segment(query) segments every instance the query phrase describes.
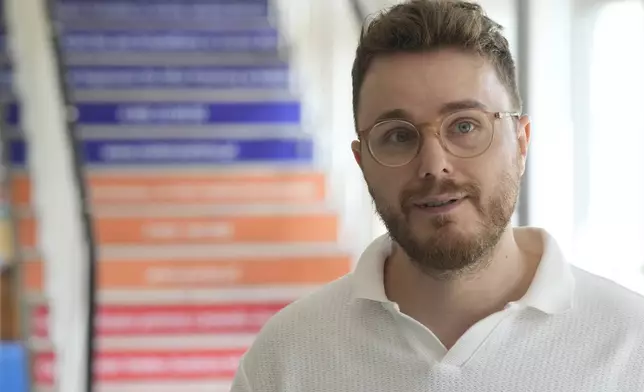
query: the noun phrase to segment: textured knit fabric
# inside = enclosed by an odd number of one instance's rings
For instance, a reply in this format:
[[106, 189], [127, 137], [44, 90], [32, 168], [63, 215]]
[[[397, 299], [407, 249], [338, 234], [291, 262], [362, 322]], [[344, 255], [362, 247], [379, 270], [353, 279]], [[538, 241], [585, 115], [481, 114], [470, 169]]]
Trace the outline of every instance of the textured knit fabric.
[[[269, 321], [241, 362], [232, 388], [232, 392], [323, 392], [350, 391], [373, 392], [498, 392], [503, 391], [582, 392], [644, 392], [644, 298], [611, 282], [566, 264], [556, 244], [545, 232], [541, 232], [544, 243], [543, 255], [535, 280], [523, 299], [472, 327], [484, 331], [465, 337], [452, 348], [462, 351], [450, 360], [450, 351], [441, 352], [431, 331], [398, 311], [396, 305], [378, 295], [384, 293], [381, 270], [386, 253], [386, 239], [380, 238], [366, 250], [355, 272], [292, 304]], [[548, 290], [548, 278], [552, 279], [552, 288]], [[530, 235], [539, 235], [535, 229]]]

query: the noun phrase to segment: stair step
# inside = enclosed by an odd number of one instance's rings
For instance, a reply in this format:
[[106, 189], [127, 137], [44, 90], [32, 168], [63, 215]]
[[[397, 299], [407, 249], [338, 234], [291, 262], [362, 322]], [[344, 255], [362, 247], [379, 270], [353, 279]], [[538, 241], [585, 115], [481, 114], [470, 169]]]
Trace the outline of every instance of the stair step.
[[[263, 214], [250, 212], [215, 216], [190, 214], [180, 213], [182, 215], [166, 216], [125, 215], [113, 216], [94, 214], [94, 222], [96, 237], [99, 245], [131, 245], [138, 244], [145, 245], [160, 244], [220, 244], [237, 243], [241, 245], [255, 243], [282, 243], [334, 242], [338, 240], [339, 218], [332, 212], [288, 212]], [[23, 248], [33, 248], [36, 244], [36, 220], [32, 218], [23, 218], [18, 222], [20, 243]]]
[[[96, 372], [97, 382], [147, 382], [176, 381], [181, 380], [188, 381], [231, 380], [236, 371], [239, 360], [246, 350], [238, 348], [225, 350], [193, 350], [173, 351], [151, 350], [142, 351], [128, 350], [119, 350], [99, 352], [96, 357]], [[34, 355], [34, 376], [36, 384], [45, 385], [53, 385], [54, 365], [56, 361], [53, 352], [41, 352]]]
[[[125, 103], [174, 103], [178, 101], [202, 103], [220, 103], [267, 102], [288, 102], [299, 101], [299, 97], [294, 88], [286, 88], [282, 89], [274, 88], [260, 88], [254, 89], [248, 88], [229, 90], [182, 88], [184, 89], [157, 89], [146, 88], [129, 90], [122, 89], [104, 90], [72, 90], [73, 95], [79, 102], [96, 103], [112, 102]], [[16, 97], [11, 94], [0, 95], [6, 103], [14, 104]], [[10, 124], [11, 127], [17, 127], [18, 124]]]
[[[170, 125], [239, 124], [299, 124], [301, 117], [301, 104], [296, 100], [268, 102], [257, 101], [253, 102], [202, 102], [196, 101], [178, 102], [76, 102], [73, 106], [76, 116], [76, 121], [80, 126], [133, 125], [165, 126]], [[8, 124], [15, 127], [20, 123], [20, 109], [18, 103], [12, 103], [6, 109], [6, 120]]]
[[[244, 258], [224, 258], [214, 255], [209, 259], [193, 259], [188, 254], [174, 260], [140, 259], [106, 259], [98, 261], [99, 275], [98, 289], [105, 291], [111, 290], [126, 291], [209, 289], [237, 287], [271, 286], [276, 291], [282, 286], [286, 287], [304, 285], [321, 285], [339, 278], [349, 273], [352, 267], [352, 258], [348, 255], [332, 256], [312, 255], [305, 257], [264, 257], [256, 256]], [[33, 261], [24, 263], [24, 282], [26, 291], [42, 293], [44, 281], [44, 270], [42, 261]]]
[[171, 21], [160, 19], [149, 19], [142, 23], [141, 20], [134, 20], [130, 18], [117, 21], [108, 20], [88, 19], [71, 18], [64, 21], [59, 21], [63, 27], [74, 30], [115, 31], [121, 30], [134, 31], [158, 31], [170, 28], [185, 31], [246, 31], [256, 29], [267, 29], [276, 28], [273, 16], [269, 14], [268, 16], [249, 16], [229, 18], [224, 20], [204, 19], [176, 19]]
[[[124, 382], [100, 383], [96, 385], [95, 392], [139, 392], [143, 391], [166, 392], [230, 392], [231, 386], [231, 381], [216, 381], [218, 380], [206, 381], [179, 380], [177, 381], [153, 382]], [[34, 385], [34, 392], [58, 392], [50, 386]]]
[[[118, 352], [123, 351], [132, 352], [149, 351], [178, 352], [195, 351], [226, 351], [232, 349], [247, 349], [256, 337], [259, 326], [253, 326], [254, 333], [230, 333], [202, 334], [195, 335], [185, 334], [160, 335], [154, 336], [147, 335], [131, 336], [113, 336], [109, 337], [99, 336], [96, 342], [98, 353], [105, 352]], [[47, 338], [31, 337], [28, 342], [28, 348], [37, 353], [44, 353], [53, 351], [53, 343]]]
[[113, 1], [108, 2], [100, 1], [81, 1], [57, 0], [56, 18], [60, 21], [67, 24], [72, 23], [76, 20], [97, 20], [114, 23], [156, 21], [171, 22], [184, 20], [217, 22], [221, 20], [228, 20], [236, 18], [243, 18], [266, 17], [270, 14], [268, 0], [218, 0], [198, 1], [192, 0], [170, 1]]
[[61, 45], [64, 53], [88, 52], [100, 57], [110, 56], [115, 54], [122, 55], [132, 52], [171, 53], [192, 53], [196, 52], [221, 53], [248, 52], [277, 52], [279, 45], [279, 36], [276, 30], [272, 28], [250, 30], [210, 31], [177, 30], [139, 31], [116, 30], [108, 31], [82, 30], [73, 30], [65, 29], [61, 37]]
[[[130, 53], [126, 56], [98, 56], [94, 53], [67, 53], [64, 60], [67, 65], [72, 66], [114, 65], [123, 66], [127, 65], [138, 66], [153, 66], [162, 64], [166, 66], [214, 66], [270, 65], [283, 64], [287, 59], [288, 49], [284, 46], [280, 52], [250, 52], [226, 53], [222, 54], [212, 53], [183, 53], [179, 56], [166, 53]], [[0, 60], [4, 59], [0, 55]]]
[[[302, 203], [323, 203], [326, 194], [325, 177], [322, 172], [306, 171], [228, 171], [175, 171], [168, 172], [126, 172], [106, 173], [94, 172], [87, 176], [91, 206], [132, 204], [169, 205], [248, 204], [287, 203], [291, 205]], [[29, 206], [32, 201], [32, 188], [27, 173], [15, 173], [12, 177], [13, 203], [23, 208]]]
[[[233, 243], [229, 244], [159, 244], [145, 245], [113, 245], [100, 247], [97, 251], [99, 259], [110, 260], [126, 259], [131, 260], [179, 260], [189, 254], [191, 260], [212, 260], [214, 254], [220, 259], [242, 259], [257, 258], [261, 259], [282, 257], [290, 259], [306, 259], [314, 256], [334, 258], [345, 257], [351, 253], [349, 249], [337, 243], [307, 242], [281, 244], [277, 243], [267, 244], [253, 243], [242, 246]], [[40, 256], [39, 251], [33, 249], [22, 249], [21, 258], [27, 262], [39, 262]]]
[[[74, 92], [74, 97], [78, 100], [83, 101], [77, 94], [84, 91], [117, 91], [123, 93], [121, 98], [128, 96], [127, 92], [145, 90], [189, 89], [199, 91], [206, 90], [231, 90], [246, 89], [261, 91], [268, 90], [285, 90], [289, 88], [290, 69], [287, 63], [271, 65], [213, 66], [73, 66], [66, 69], [67, 84]], [[0, 87], [10, 91], [12, 79], [12, 70], [10, 66], [6, 66], [0, 69]]]
[[[241, 334], [243, 339], [248, 339], [248, 334], [256, 334], [270, 318], [290, 303], [286, 301], [270, 301], [259, 300], [252, 302], [213, 303], [207, 304], [153, 305], [101, 304], [97, 306], [96, 330], [102, 347], [148, 347], [155, 345], [165, 348], [163, 341], [185, 339], [203, 347], [216, 347], [222, 340], [213, 341], [207, 340], [221, 335], [227, 336], [222, 341], [232, 338], [237, 334]], [[50, 339], [49, 308], [46, 304], [31, 308], [31, 336], [43, 340]], [[139, 345], [138, 339], [148, 339]], [[173, 346], [177, 342], [173, 342], [168, 345]]]
[[[264, 140], [295, 139], [310, 139], [313, 135], [302, 129], [299, 124], [245, 124], [237, 123], [225, 124], [178, 125], [174, 124], [162, 126], [136, 125], [115, 126], [111, 125], [86, 125], [77, 127], [77, 135], [80, 140], [163, 140], [168, 141], [175, 140], [179, 142], [192, 139], [203, 140], [230, 140], [232, 136], [236, 140]], [[23, 131], [16, 127], [11, 127], [7, 129], [8, 139], [19, 141], [24, 138]]]
[[[220, 102], [224, 103], [263, 102], [267, 103], [285, 101], [299, 101], [299, 97], [290, 88], [280, 89], [247, 89], [225, 90], [174, 89], [158, 90], [149, 89], [145, 90], [130, 90], [126, 91], [108, 90], [87, 90], [74, 92], [75, 97], [81, 102], [114, 102], [125, 103], [174, 102], [181, 100], [188, 102], [194, 102], [211, 103]], [[128, 98], [122, 98], [125, 94]]]
[[[265, 285], [231, 287], [210, 289], [204, 288], [141, 290], [98, 290], [97, 295], [98, 303], [120, 305], [128, 304], [139, 305], [162, 305], [173, 304], [182, 305], [220, 303], [231, 301], [256, 301], [260, 297], [265, 303], [276, 300], [283, 301], [293, 301], [319, 289], [320, 285], [301, 284], [292, 286], [281, 286], [277, 290], [275, 286]], [[34, 305], [47, 303], [48, 299], [43, 291], [31, 292], [27, 291], [25, 295], [28, 303]]]
[[79, 139], [88, 141], [92, 140], [105, 141], [113, 140], [118, 142], [123, 141], [145, 140], [170, 142], [175, 140], [179, 143], [195, 139], [202, 140], [228, 142], [233, 140], [233, 143], [245, 141], [295, 141], [299, 140], [306, 141], [314, 136], [304, 131], [299, 124], [285, 124], [281, 125], [269, 124], [251, 124], [247, 125], [235, 124], [223, 125], [189, 125], [179, 126], [175, 125], [154, 127], [146, 126], [85, 126], [77, 128]]
[[[235, 164], [268, 165], [275, 167], [279, 165], [312, 164], [314, 155], [312, 138], [282, 138], [246, 140], [242, 139], [183, 139], [135, 140], [120, 139], [84, 140], [82, 144], [86, 167], [90, 169], [106, 167], [139, 167], [154, 166], [158, 168], [184, 166], [215, 166]], [[13, 140], [9, 143], [12, 165], [23, 166], [27, 163], [27, 150], [24, 140]]]

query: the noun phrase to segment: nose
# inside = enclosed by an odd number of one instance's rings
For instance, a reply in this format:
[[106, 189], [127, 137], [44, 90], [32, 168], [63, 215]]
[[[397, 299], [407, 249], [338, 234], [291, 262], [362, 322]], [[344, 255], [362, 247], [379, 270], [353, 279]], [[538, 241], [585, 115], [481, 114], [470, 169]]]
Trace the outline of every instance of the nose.
[[452, 171], [448, 157], [449, 153], [445, 149], [441, 143], [439, 136], [434, 134], [427, 134], [419, 152], [419, 161], [418, 174], [421, 179], [428, 177], [442, 178], [449, 175]]

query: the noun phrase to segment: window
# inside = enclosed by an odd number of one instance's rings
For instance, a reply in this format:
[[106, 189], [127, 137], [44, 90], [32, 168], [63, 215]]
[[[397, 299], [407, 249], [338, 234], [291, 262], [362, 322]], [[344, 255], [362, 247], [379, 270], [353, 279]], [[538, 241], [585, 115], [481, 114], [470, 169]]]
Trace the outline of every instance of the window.
[[577, 238], [576, 261], [581, 267], [608, 278], [644, 294], [644, 120], [644, 12], [644, 3], [640, 0], [609, 2], [598, 11], [593, 33], [590, 67], [590, 110], [589, 149], [590, 163], [587, 168], [589, 181], [588, 214], [582, 228], [577, 226]]

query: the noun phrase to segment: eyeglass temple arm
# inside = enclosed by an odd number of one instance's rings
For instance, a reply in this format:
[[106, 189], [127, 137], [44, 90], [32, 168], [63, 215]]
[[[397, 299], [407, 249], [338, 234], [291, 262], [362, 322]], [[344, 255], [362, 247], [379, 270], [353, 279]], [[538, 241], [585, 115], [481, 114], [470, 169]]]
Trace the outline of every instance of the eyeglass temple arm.
[[521, 117], [521, 113], [517, 112], [497, 112], [496, 114], [495, 112], [495, 117], [499, 119], [511, 117]]

